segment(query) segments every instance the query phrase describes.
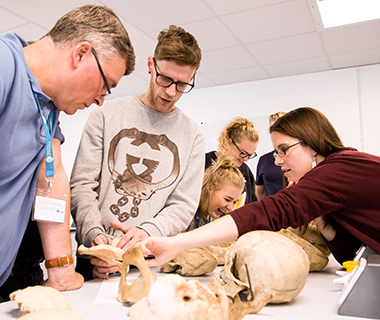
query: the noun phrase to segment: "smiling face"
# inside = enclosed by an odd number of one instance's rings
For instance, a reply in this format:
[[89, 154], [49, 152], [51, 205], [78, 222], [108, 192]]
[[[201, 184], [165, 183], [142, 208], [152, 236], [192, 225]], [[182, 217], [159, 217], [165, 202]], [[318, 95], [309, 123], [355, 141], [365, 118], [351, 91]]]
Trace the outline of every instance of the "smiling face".
[[272, 142], [274, 149], [285, 148], [294, 145], [294, 146], [286, 150], [286, 154], [282, 157], [277, 155], [275, 159], [275, 164], [282, 167], [281, 168], [288, 180], [294, 183], [298, 182], [299, 179], [309, 171], [312, 169], [313, 156], [317, 153], [308, 146], [306, 146], [301, 143], [297, 144], [300, 140], [296, 138], [285, 135], [278, 132], [272, 132], [271, 135]]
[[[156, 83], [156, 72], [154, 66], [153, 57], [148, 57], [148, 69], [151, 75], [149, 86], [146, 96], [147, 100], [143, 98], [143, 103], [149, 107], [159, 112], [168, 113], [175, 109], [175, 103], [179, 100], [183, 93], [176, 91], [176, 85], [174, 84], [166, 88], [161, 86]], [[187, 83], [191, 83], [195, 73], [195, 68], [189, 65], [179, 65], [171, 61], [163, 60], [156, 60], [157, 71], [161, 74], [175, 81], [179, 81]]]
[[233, 210], [234, 206], [239, 199], [242, 192], [242, 190], [228, 181], [226, 181], [223, 185], [221, 189], [215, 190], [211, 184], [210, 188], [211, 197], [208, 211], [209, 215], [213, 218], [218, 218], [223, 215]]
[[247, 153], [251, 154], [255, 153], [258, 145], [258, 142], [253, 142], [246, 137], [243, 137], [240, 142], [235, 141], [235, 142], [238, 147], [238, 148], [233, 144], [232, 140], [230, 139], [229, 139], [227, 148], [226, 153], [228, 156], [232, 157], [236, 166], [239, 167], [245, 162], [249, 160], [249, 158], [247, 157], [241, 157], [240, 154], [241, 152], [237, 149], [239, 148], [241, 151]]

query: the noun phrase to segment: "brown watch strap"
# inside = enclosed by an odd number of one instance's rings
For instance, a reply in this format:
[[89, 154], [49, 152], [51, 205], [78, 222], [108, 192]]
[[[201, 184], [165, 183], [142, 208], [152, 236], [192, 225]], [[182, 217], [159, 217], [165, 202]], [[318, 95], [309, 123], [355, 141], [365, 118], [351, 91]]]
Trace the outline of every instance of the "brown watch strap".
[[72, 255], [67, 255], [69, 256], [60, 257], [53, 259], [49, 260], [45, 260], [45, 267], [48, 269], [58, 267], [63, 267], [68, 266], [71, 264], [73, 264], [73, 259]]

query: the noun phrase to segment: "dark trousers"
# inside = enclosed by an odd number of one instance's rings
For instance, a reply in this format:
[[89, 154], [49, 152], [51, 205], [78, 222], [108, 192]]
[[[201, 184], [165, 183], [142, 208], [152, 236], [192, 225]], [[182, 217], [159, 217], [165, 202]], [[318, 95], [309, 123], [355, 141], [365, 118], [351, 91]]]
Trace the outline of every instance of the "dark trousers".
[[94, 266], [90, 263], [90, 259], [82, 258], [84, 257], [77, 256], [76, 268], [76, 272], [81, 274], [84, 278], [85, 282], [86, 281], [94, 279], [94, 278], [92, 274], [93, 268]]
[[43, 281], [43, 272], [39, 264], [44, 260], [44, 256], [40, 237], [36, 221], [30, 220], [25, 233], [16, 258], [15, 262], [10, 275], [3, 285], [0, 288], [0, 301], [10, 301], [9, 294], [17, 290], [23, 289], [29, 286], [33, 286], [41, 284]]

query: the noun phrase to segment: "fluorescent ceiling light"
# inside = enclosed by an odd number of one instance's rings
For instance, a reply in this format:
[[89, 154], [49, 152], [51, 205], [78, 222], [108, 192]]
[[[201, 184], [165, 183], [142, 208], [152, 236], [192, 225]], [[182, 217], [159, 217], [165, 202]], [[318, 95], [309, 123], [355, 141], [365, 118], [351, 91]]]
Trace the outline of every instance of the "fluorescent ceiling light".
[[380, 0], [317, 0], [318, 7], [322, 20], [324, 28], [334, 27], [376, 19], [380, 19]]

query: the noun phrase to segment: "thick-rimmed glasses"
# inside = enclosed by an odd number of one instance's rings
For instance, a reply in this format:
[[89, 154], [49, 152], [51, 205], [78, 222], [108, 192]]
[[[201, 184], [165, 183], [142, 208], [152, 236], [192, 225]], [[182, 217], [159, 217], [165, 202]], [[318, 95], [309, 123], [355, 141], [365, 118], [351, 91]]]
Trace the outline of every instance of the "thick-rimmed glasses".
[[251, 159], [255, 158], [257, 155], [257, 153], [255, 152], [252, 154], [245, 152], [242, 151], [232, 139], [231, 140], [240, 153], [239, 156], [244, 159], [244, 158], [248, 158], [248, 160]]
[[104, 99], [107, 96], [111, 95], [111, 91], [106, 79], [106, 78], [102, 69], [96, 53], [94, 49], [92, 47], [92, 52], [96, 60], [98, 67], [99, 70], [104, 81], [107, 91], [107, 93], [100, 96], [102, 98], [100, 99]]
[[167, 88], [169, 87], [174, 83], [176, 87], [176, 90], [181, 93], [188, 93], [194, 88], [195, 84], [195, 74], [193, 77], [193, 83], [188, 83], [180, 81], [175, 81], [169, 77], [163, 75], [158, 72], [156, 63], [155, 58], [153, 58], [156, 75], [155, 82], [160, 86]]
[[283, 148], [275, 149], [273, 153], [274, 158], [276, 158], [278, 156], [282, 158], [283, 157], [286, 155], [286, 151], [292, 147], [296, 146], [297, 145], [302, 143], [303, 142], [302, 140], [298, 142], [287, 147]]

